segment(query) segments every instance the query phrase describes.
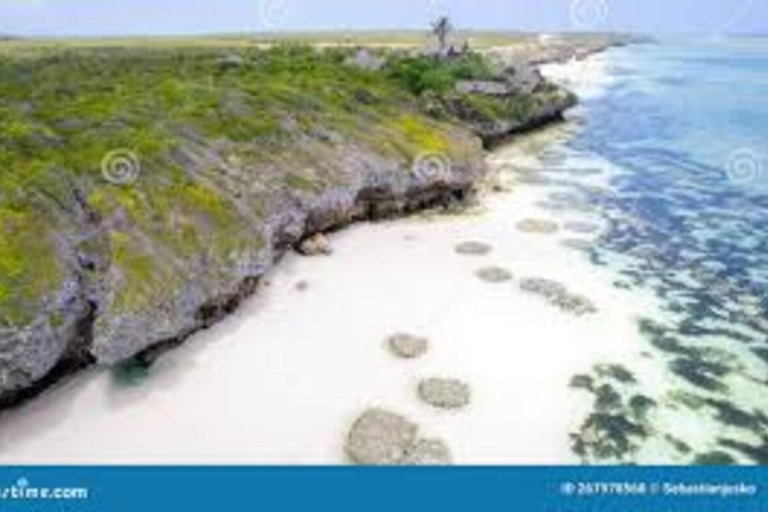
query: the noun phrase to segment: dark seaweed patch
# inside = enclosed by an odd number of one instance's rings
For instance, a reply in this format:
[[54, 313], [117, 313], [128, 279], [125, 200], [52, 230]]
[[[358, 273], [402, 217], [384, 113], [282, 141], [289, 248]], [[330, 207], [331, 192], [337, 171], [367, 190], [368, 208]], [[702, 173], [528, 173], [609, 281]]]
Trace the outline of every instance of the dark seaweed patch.
[[634, 374], [621, 365], [601, 365], [595, 368], [597, 375], [603, 378], [609, 378], [617, 381], [623, 384], [633, 384], [637, 382]]
[[669, 363], [669, 367], [672, 372], [692, 385], [714, 392], [725, 392], [729, 388], [717, 378], [724, 376], [728, 371], [727, 367], [714, 363], [710, 363], [694, 358], [678, 358]]
[[[662, 301], [664, 310], [680, 320], [678, 325], [661, 325], [650, 319], [641, 320], [639, 330], [661, 354], [653, 354], [660, 360], [667, 360], [671, 374], [703, 391], [723, 393], [727, 391], [726, 378], [731, 373], [745, 373], [741, 347], [728, 351], [728, 345], [748, 345], [756, 357], [768, 365], [768, 346], [763, 345], [768, 329], [768, 271], [768, 237], [764, 228], [768, 221], [768, 195], [726, 185], [722, 168], [693, 158], [690, 153], [654, 145], [660, 130], [673, 125], [651, 106], [639, 125], [635, 123], [629, 129], [619, 126], [610, 101], [592, 107], [604, 121], [581, 133], [569, 143], [574, 150], [599, 153], [627, 171], [611, 179], [608, 189], [597, 195], [581, 187], [580, 191], [589, 203], [599, 207], [608, 226], [589, 255], [595, 264], [617, 263], [622, 277], [616, 281], [624, 286], [645, 287]], [[765, 415], [744, 404], [749, 397], [733, 396], [719, 400], [686, 392], [687, 386], [673, 386], [667, 394], [672, 400], [664, 405], [708, 412], [724, 425], [757, 433], [768, 431]], [[725, 451], [696, 450], [695, 463], [730, 464], [742, 453], [757, 461], [765, 461], [765, 448], [729, 440]], [[651, 405], [641, 398], [629, 398], [622, 412], [634, 421], [643, 422]], [[583, 453], [594, 459], [601, 453], [592, 438], [580, 445]], [[606, 407], [616, 403], [607, 388], [595, 396]], [[700, 347], [714, 339], [726, 350]], [[687, 453], [675, 438], [666, 440], [680, 453]], [[605, 418], [593, 420], [591, 435], [605, 423]], [[622, 140], [637, 142], [647, 136], [648, 144], [616, 144]], [[568, 195], [550, 195], [549, 201], [568, 201]], [[766, 381], [743, 374], [751, 382], [768, 385]], [[594, 411], [615, 416], [615, 411]], [[642, 423], [650, 431], [653, 425]]]
[[764, 347], [761, 347], [757, 348], [753, 348], [752, 351], [755, 355], [767, 364], [768, 364], [768, 348]]
[[706, 404], [716, 411], [716, 420], [726, 425], [744, 429], [757, 433], [761, 433], [768, 425], [768, 419], [765, 415], [758, 411], [751, 413], [746, 411], [727, 401], [714, 399], [706, 399]]
[[607, 412], [621, 409], [622, 405], [622, 397], [613, 387], [607, 384], [604, 384], [595, 391], [596, 398], [595, 403], [595, 410], [603, 412]]
[[734, 457], [727, 453], [722, 451], [714, 451], [706, 453], [700, 454], [695, 457], [693, 461], [693, 465], [710, 466], [722, 466], [733, 465], [737, 462]]
[[657, 402], [649, 397], [642, 395], [635, 395], [630, 399], [629, 404], [630, 409], [633, 415], [636, 419], [644, 421], [651, 410], [657, 406]]
[[631, 421], [624, 414], [594, 413], [583, 424], [578, 434], [572, 434], [572, 448], [574, 452], [585, 460], [624, 460], [629, 455], [637, 450], [639, 441], [647, 437], [647, 432], [644, 427]]
[[594, 380], [591, 376], [585, 375], [575, 375], [571, 380], [569, 386], [574, 389], [583, 389], [592, 392], [594, 389]]
[[746, 456], [758, 464], [763, 465], [768, 465], [768, 436], [762, 436], [761, 444], [757, 446], [730, 439], [720, 439], [720, 443], [723, 447], [732, 449]]
[[682, 454], [688, 454], [692, 452], [692, 448], [688, 444], [681, 440], [671, 435], [667, 434], [664, 437], [666, 441], [670, 443], [676, 451]]

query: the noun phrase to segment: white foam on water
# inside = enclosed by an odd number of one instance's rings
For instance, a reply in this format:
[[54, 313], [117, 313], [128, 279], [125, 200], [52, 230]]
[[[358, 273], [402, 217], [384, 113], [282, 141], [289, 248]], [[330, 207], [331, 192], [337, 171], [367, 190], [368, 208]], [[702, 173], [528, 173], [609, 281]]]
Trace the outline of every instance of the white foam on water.
[[594, 99], [603, 95], [606, 89], [614, 83], [615, 79], [609, 72], [610, 57], [605, 54], [598, 54], [585, 59], [572, 59], [566, 63], [550, 64], [542, 66], [542, 73], [549, 79], [567, 88], [575, 93], [582, 99]]

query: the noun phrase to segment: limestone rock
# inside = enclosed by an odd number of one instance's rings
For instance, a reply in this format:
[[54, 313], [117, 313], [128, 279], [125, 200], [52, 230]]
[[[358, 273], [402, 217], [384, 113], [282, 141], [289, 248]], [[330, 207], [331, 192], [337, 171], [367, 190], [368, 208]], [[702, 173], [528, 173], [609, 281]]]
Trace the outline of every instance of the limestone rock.
[[452, 464], [452, 457], [450, 449], [444, 441], [437, 439], [424, 439], [417, 442], [415, 446], [410, 450], [403, 461], [404, 465], [427, 466], [433, 466], [448, 465]]
[[353, 58], [351, 57], [345, 61], [345, 65], [354, 66], [362, 69], [376, 71], [380, 70], [386, 63], [385, 59], [376, 56], [366, 49], [360, 49]]
[[545, 80], [538, 67], [534, 66], [518, 66], [507, 71], [507, 86], [510, 91], [517, 94], [531, 94], [544, 84]]
[[505, 96], [509, 95], [514, 91], [508, 84], [502, 81], [465, 80], [462, 80], [457, 83], [455, 87], [456, 91], [461, 94], [477, 94], [493, 96]]
[[480, 270], [476, 273], [477, 277], [486, 282], [495, 284], [500, 283], [507, 282], [513, 279], [512, 273], [505, 269], [500, 267], [488, 267]]
[[447, 465], [452, 463], [452, 456], [449, 448], [444, 441], [437, 439], [421, 439], [418, 434], [419, 429], [417, 425], [401, 415], [378, 408], [373, 408], [364, 412], [353, 425], [348, 435], [345, 448], [348, 455], [354, 463], [364, 465]]
[[457, 409], [465, 407], [470, 403], [471, 397], [471, 390], [468, 384], [456, 379], [438, 378], [430, 378], [424, 380], [419, 384], [418, 391], [420, 398], [425, 402], [438, 408], [451, 409]]
[[417, 442], [418, 426], [400, 415], [380, 409], [372, 409], [365, 412], [354, 424], [348, 436], [346, 447], [347, 453], [354, 462], [365, 465], [391, 465], [400, 464], [406, 457], [409, 451]]
[[407, 359], [418, 358], [427, 352], [429, 341], [425, 338], [403, 333], [398, 333], [388, 338], [387, 343], [390, 349], [396, 356]]
[[462, 243], [456, 246], [456, 252], [461, 255], [479, 256], [483, 256], [488, 254], [492, 251], [492, 247], [490, 245], [479, 242], [471, 241]]
[[330, 255], [334, 252], [330, 242], [326, 236], [322, 234], [316, 234], [300, 243], [298, 247], [298, 251], [305, 256]]
[[559, 231], [559, 225], [551, 221], [536, 219], [527, 219], [517, 223], [517, 228], [520, 232], [535, 234], [553, 234]]

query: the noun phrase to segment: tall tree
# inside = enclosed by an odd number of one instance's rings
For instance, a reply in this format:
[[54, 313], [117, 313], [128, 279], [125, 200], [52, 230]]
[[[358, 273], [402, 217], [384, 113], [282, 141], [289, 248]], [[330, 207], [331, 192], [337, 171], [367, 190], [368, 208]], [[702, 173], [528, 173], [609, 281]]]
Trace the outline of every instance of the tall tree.
[[450, 20], [447, 16], [442, 16], [432, 24], [432, 34], [437, 38], [440, 52], [445, 53], [448, 46], [448, 40], [450, 33], [454, 30]]

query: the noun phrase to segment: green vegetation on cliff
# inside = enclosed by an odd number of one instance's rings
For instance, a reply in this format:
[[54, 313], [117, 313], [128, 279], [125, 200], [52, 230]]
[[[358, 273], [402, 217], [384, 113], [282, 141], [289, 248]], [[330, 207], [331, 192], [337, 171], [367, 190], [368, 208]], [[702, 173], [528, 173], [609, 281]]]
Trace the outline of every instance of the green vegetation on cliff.
[[[50, 378], [94, 362], [109, 365], [175, 345], [229, 313], [250, 292], [282, 251], [309, 235], [357, 220], [394, 215], [465, 198], [486, 170], [482, 143], [557, 114], [568, 105], [557, 99], [563, 92], [537, 79], [528, 90], [479, 55], [420, 56], [397, 49], [363, 52], [341, 47], [318, 49], [292, 44], [273, 46], [213, 40], [210, 44], [143, 44], [127, 42], [0, 43], [0, 405], [14, 403], [33, 388], [50, 384]], [[467, 81], [501, 91], [486, 94]]]
[[[482, 57], [472, 52], [442, 57], [393, 50], [367, 53], [347, 48], [315, 49], [300, 45], [216, 47], [180, 46], [0, 45], [0, 393], [33, 385], [69, 353], [112, 365], [160, 344], [173, 344], [228, 312], [273, 263], [276, 254], [305, 235], [362, 218], [379, 217], [459, 199], [485, 171], [481, 138], [499, 137], [563, 107], [550, 98], [563, 92], [537, 79], [528, 92]], [[501, 94], [462, 90], [468, 81], [503, 90]]]
[[468, 53], [448, 59], [440, 59], [430, 55], [425, 55], [393, 59], [388, 63], [387, 70], [389, 75], [400, 82], [413, 93], [418, 95], [427, 92], [433, 92], [442, 94], [451, 93], [454, 89], [459, 80], [492, 80], [498, 76], [498, 72], [494, 70], [488, 61], [478, 54], [474, 53]]
[[[423, 109], [435, 118], [458, 120], [471, 126], [484, 135], [488, 132], [483, 127], [498, 127], [501, 132], [517, 125], [524, 126], [530, 121], [539, 117], [544, 109], [554, 106], [560, 111], [577, 102], [575, 96], [546, 81], [528, 69], [522, 69], [528, 76], [521, 80], [514, 75], [520, 70], [498, 69], [486, 58], [476, 53], [468, 52], [445, 58], [437, 58], [432, 55], [416, 55], [390, 59], [385, 69], [387, 74], [413, 94], [421, 98]], [[457, 87], [461, 82], [475, 84], [480, 88], [485, 87], [497, 88], [495, 92], [489, 94], [460, 92]]]
[[[264, 245], [258, 224], [272, 187], [295, 189], [297, 194], [316, 194], [340, 183], [334, 163], [340, 156], [330, 139], [397, 161], [406, 170], [420, 152], [441, 152], [460, 163], [477, 152], [466, 136], [458, 137], [456, 129], [420, 113], [418, 99], [391, 75], [345, 63], [351, 50], [319, 50], [285, 44], [271, 49], [161, 48], [94, 48], [16, 47], [0, 51], [0, 305], [0, 325], [28, 323], [45, 304], [51, 305], [66, 280], [74, 278], [73, 262], [79, 253], [108, 263], [91, 271], [108, 273], [112, 284], [108, 307], [113, 311], [136, 312], [171, 298], [196, 269], [214, 283], [219, 273], [243, 265], [244, 254], [259, 252]], [[105, 179], [103, 167], [115, 149], [136, 156], [138, 179], [125, 185]], [[106, 232], [85, 241], [77, 239], [90, 228], [77, 225], [76, 215], [107, 225]], [[238, 183], [246, 180], [266, 187], [261, 191], [237, 191]], [[72, 258], [61, 257], [67, 241], [73, 246]], [[84, 212], [76, 213], [76, 196]]]

